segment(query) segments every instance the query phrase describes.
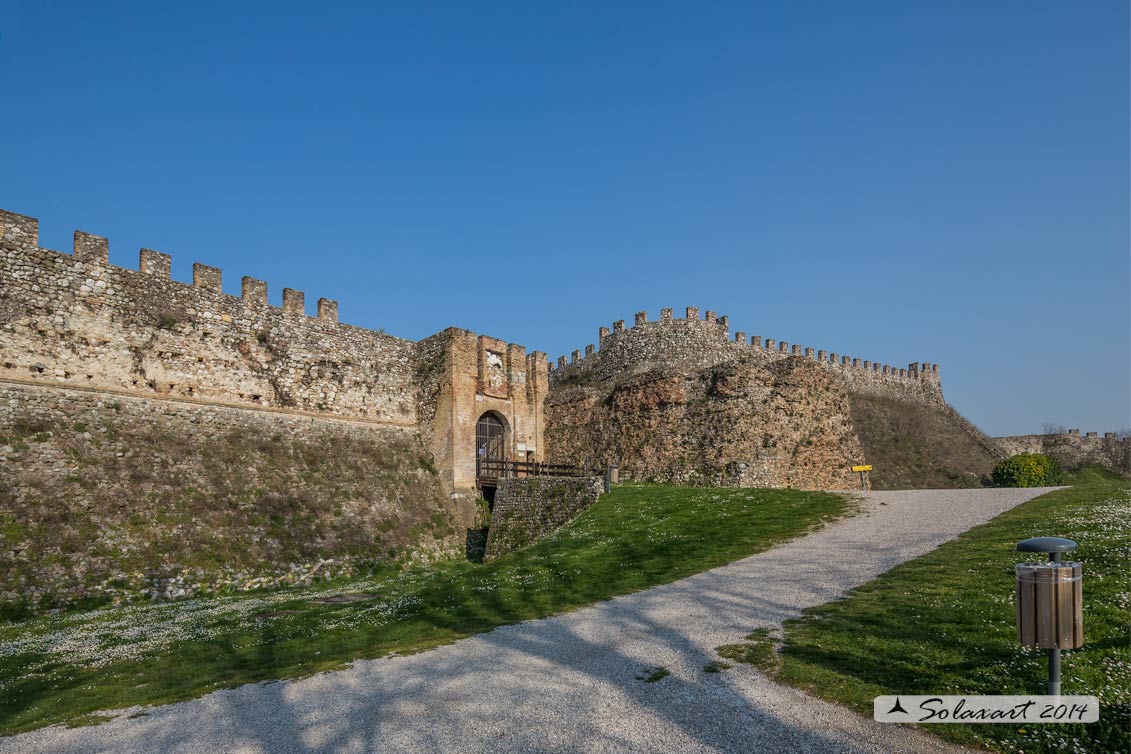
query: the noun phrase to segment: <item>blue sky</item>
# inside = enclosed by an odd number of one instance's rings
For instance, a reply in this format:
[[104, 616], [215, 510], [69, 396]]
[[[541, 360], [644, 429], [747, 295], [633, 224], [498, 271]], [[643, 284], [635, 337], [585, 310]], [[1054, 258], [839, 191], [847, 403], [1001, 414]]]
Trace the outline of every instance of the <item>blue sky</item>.
[[266, 279], [275, 304], [284, 286], [339, 300], [342, 320], [415, 340], [454, 324], [559, 355], [596, 341], [597, 328], [640, 311], [694, 305], [729, 315], [733, 329], [888, 363], [937, 362], [950, 403], [993, 435], [1039, 431], [1045, 421], [1099, 431], [1131, 427], [1131, 265], [1129, 261], [1128, 10], [1125, 2], [597, 3], [272, 3], [269, 11], [209, 2], [0, 2], [0, 207], [41, 218], [41, 244], [68, 251], [75, 227], [111, 237], [111, 261], [134, 269], [141, 245], [173, 253], [175, 278], [188, 281], [194, 260], [224, 268], [224, 289], [236, 294], [242, 274]]

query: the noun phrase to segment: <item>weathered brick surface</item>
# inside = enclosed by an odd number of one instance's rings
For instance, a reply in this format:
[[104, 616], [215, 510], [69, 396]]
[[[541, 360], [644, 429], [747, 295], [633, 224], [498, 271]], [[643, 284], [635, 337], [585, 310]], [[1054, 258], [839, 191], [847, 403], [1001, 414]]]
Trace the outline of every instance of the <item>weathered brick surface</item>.
[[485, 559], [489, 559], [528, 545], [546, 536], [570, 521], [598, 500], [603, 491], [603, 480], [599, 477], [553, 477], [547, 478], [526, 478], [502, 480], [496, 494], [489, 528]]
[[415, 377], [421, 396], [420, 421], [423, 426], [432, 426], [431, 447], [438, 468], [455, 495], [472, 495], [476, 480], [475, 424], [484, 414], [491, 413], [503, 423], [506, 431], [506, 448], [509, 459], [541, 462], [546, 458], [543, 446], [543, 405], [548, 389], [546, 358], [542, 352], [526, 353], [521, 346], [456, 328], [450, 328], [420, 342]]

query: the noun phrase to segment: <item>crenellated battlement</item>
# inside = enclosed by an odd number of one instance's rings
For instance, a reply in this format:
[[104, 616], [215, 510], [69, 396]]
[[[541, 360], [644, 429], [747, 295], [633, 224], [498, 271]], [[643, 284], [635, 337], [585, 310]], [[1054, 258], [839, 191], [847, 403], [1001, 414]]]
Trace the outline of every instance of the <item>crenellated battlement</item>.
[[199, 262], [193, 264], [191, 283], [171, 279], [172, 256], [149, 248], [140, 249], [136, 271], [110, 263], [108, 238], [76, 230], [71, 254], [40, 247], [38, 219], [0, 210], [0, 337], [0, 380], [156, 398], [309, 413], [411, 426], [416, 422], [415, 342], [339, 322], [338, 301], [318, 298], [316, 317], [306, 314], [304, 292], [285, 287], [281, 306], [270, 305], [266, 281], [243, 276], [239, 297], [224, 293], [222, 269]]
[[[137, 271], [109, 264], [109, 239], [77, 229], [74, 233], [73, 249], [70, 255], [39, 246], [39, 222], [36, 218], [0, 209], [0, 250], [44, 253], [70, 258], [77, 262], [145, 276], [174, 285], [229, 297], [222, 290], [222, 272], [220, 268], [197, 262], [192, 265], [192, 283], [181, 283], [171, 278], [172, 257], [168, 254], [146, 248], [140, 248]], [[242, 279], [242, 301], [249, 306], [268, 306], [267, 283], [247, 276]], [[289, 316], [305, 316], [305, 297], [302, 291], [284, 288], [281, 310]], [[338, 324], [337, 302], [330, 299], [320, 298], [316, 318], [323, 323], [330, 325]]]
[[1006, 456], [1022, 453], [1043, 453], [1055, 456], [1066, 466], [1071, 467], [1087, 464], [1097, 464], [1126, 473], [1131, 472], [1131, 436], [1109, 431], [1100, 436], [1099, 432], [1091, 431], [1081, 434], [1080, 429], [1074, 428], [1054, 433], [998, 437], [992, 438]]
[[941, 392], [938, 363], [914, 362], [902, 367], [773, 338], [736, 332], [732, 340], [729, 335], [729, 317], [708, 309], [701, 319], [699, 307], [688, 306], [683, 317], [674, 317], [672, 308], [662, 308], [658, 319], [651, 320], [646, 310], [635, 313], [632, 328], [626, 328], [624, 319], [614, 322], [611, 329], [603, 326], [598, 329], [598, 345], [586, 345], [583, 355], [580, 349], [558, 359], [556, 368], [552, 369], [551, 379], [554, 384], [565, 384], [586, 379], [602, 379], [618, 375], [636, 373], [659, 367], [707, 367], [730, 360], [746, 358], [777, 360], [789, 358], [810, 360], [842, 376], [861, 389], [868, 386], [905, 385], [916, 391], [925, 389], [932, 394]]
[[[143, 274], [150, 275], [159, 279], [171, 280], [171, 256], [151, 249], [141, 248], [139, 254], [139, 271]], [[264, 286], [264, 297], [267, 291]]]
[[549, 362], [545, 353], [453, 327], [416, 342], [341, 323], [337, 300], [317, 298], [316, 316], [307, 315], [304, 291], [283, 287], [280, 306], [269, 303], [267, 281], [243, 275], [238, 296], [224, 293], [224, 270], [202, 262], [193, 263], [190, 283], [172, 279], [172, 256], [150, 248], [139, 249], [136, 270], [110, 264], [108, 238], [76, 230], [70, 254], [39, 247], [39, 220], [0, 209], [0, 381], [178, 401], [261, 409], [388, 424], [427, 431], [436, 461], [455, 490], [474, 482], [475, 424], [489, 410], [504, 423], [512, 457], [541, 459], [546, 404], [556, 386], [568, 400], [568, 388], [631, 381], [636, 374], [689, 374], [724, 364], [788, 364], [788, 369], [771, 371], [803, 384], [838, 385], [813, 368], [792, 368], [806, 363], [834, 375], [853, 393], [872, 393], [941, 405], [938, 365], [918, 361], [902, 367], [735, 328], [726, 314], [693, 306], [638, 313], [599, 327], [594, 339]]
[[0, 244], [16, 248], [38, 248], [38, 219], [0, 209]]
[[241, 279], [241, 292], [243, 300], [248, 304], [266, 306], [268, 303], [266, 282], [246, 276]]
[[1115, 432], [1109, 431], [1104, 432], [1101, 439], [1098, 431], [1088, 431], [1082, 435], [1080, 429], [1073, 428], [1058, 432], [993, 438], [997, 440], [1027, 440], [1031, 439], [1054, 442], [1061, 441], [1094, 440], [1102, 440], [1126, 443], [1131, 443], [1131, 435], [1121, 435]]
[[[938, 365], [915, 361], [904, 368], [771, 337], [747, 334], [740, 330], [731, 339], [729, 316], [688, 305], [682, 317], [676, 317], [673, 308], [663, 308], [654, 320], [647, 311], [635, 312], [630, 328], [623, 319], [598, 328], [597, 340], [558, 358], [549, 368], [554, 382], [590, 375], [599, 378], [642, 371], [665, 366], [709, 366], [738, 358], [812, 360], [856, 383], [898, 383], [939, 386]], [[33, 265], [55, 268], [70, 259], [90, 268], [89, 283], [78, 290], [105, 300], [111, 279], [101, 276], [104, 269], [135, 287], [147, 281], [159, 291], [151, 297], [180, 307], [208, 321], [258, 321], [280, 315], [283, 322], [316, 322], [320, 327], [341, 328], [337, 302], [327, 298], [318, 299], [316, 317], [306, 315], [304, 292], [284, 287], [280, 307], [270, 305], [266, 281], [246, 276], [241, 279], [241, 296], [224, 294], [222, 269], [199, 262], [193, 263], [191, 284], [171, 279], [172, 256], [147, 248], [140, 249], [137, 271], [109, 264], [109, 239], [83, 231], [74, 232], [74, 248], [70, 255], [39, 247], [38, 219], [0, 209], [0, 250], [39, 256]], [[375, 337], [392, 337], [372, 332]]]

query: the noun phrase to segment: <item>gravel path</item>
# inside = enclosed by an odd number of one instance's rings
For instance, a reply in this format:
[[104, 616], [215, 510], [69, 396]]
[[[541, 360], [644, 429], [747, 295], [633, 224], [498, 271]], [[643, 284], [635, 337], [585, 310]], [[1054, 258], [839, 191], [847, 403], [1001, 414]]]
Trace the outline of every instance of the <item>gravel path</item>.
[[[611, 600], [558, 617], [509, 626], [418, 655], [357, 662], [351, 668], [297, 681], [256, 684], [214, 693], [200, 699], [150, 710], [133, 720], [123, 716], [97, 727], [71, 729], [55, 727], [0, 740], [0, 752], [230, 752], [234, 753], [393, 752], [815, 752], [963, 752], [914, 729], [876, 723], [795, 690], [774, 684], [746, 665], [712, 675], [702, 672], [716, 646], [737, 641], [756, 626], [776, 626], [806, 607], [827, 602], [899, 563], [919, 555], [1047, 489], [875, 492], [865, 497], [862, 513], [756, 556], [667, 585]], [[636, 677], [656, 665], [668, 668], [672, 675], [652, 684]]]

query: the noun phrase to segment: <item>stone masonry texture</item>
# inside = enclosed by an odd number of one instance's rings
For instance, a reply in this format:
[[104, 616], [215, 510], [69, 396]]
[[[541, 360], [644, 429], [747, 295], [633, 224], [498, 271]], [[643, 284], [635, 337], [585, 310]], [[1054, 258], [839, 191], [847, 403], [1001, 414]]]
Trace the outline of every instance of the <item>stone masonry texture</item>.
[[412, 380], [414, 342], [268, 305], [257, 296], [238, 298], [219, 291], [219, 270], [198, 265], [192, 286], [168, 279], [166, 266], [157, 274], [128, 270], [108, 264], [103, 257], [80, 257], [77, 239], [75, 255], [6, 243], [0, 250], [0, 379], [81, 387], [152, 397], [172, 397], [249, 407], [270, 407], [375, 421], [397, 426], [416, 425], [416, 392]]
[[789, 349], [783, 340], [756, 337], [731, 340], [727, 320], [709, 312], [703, 320], [694, 306], [680, 319], [667, 309], [652, 323], [644, 312], [636, 315], [633, 328], [600, 329], [600, 350], [551, 371], [546, 434], [549, 455], [556, 460], [598, 466], [617, 462], [626, 478], [687, 484], [834, 489], [854, 488], [859, 483], [850, 466], [868, 462], [851, 420], [850, 395], [881, 396], [941, 410], [945, 410], [936, 364], [911, 364], [901, 372], [889, 366], [799, 346]]
[[864, 457], [849, 420], [848, 396], [843, 384], [813, 364], [796, 358], [763, 364], [742, 360], [676, 375], [663, 371], [639, 374], [604, 390], [577, 388], [565, 395], [553, 395], [548, 405], [550, 456], [580, 465], [603, 466], [617, 462], [624, 478], [684, 484], [832, 489], [847, 489], [856, 481], [849, 467]]
[[1057, 457], [1065, 467], [1074, 467], [1086, 464], [1095, 464], [1126, 473], [1131, 472], [1131, 437], [1118, 437], [1115, 432], [1106, 432], [1101, 437], [1097, 431], [1081, 435], [1079, 430], [1070, 430], [1061, 433], [1000, 437], [993, 439], [1008, 456], [1024, 453], [1041, 453]]
[[[65, 582], [72, 596], [87, 586], [113, 583], [136, 586], [136, 541], [119, 547], [118, 534], [92, 534], [108, 516], [93, 462], [101, 450], [76, 446], [98, 444], [106, 437], [174, 437], [184, 457], [166, 459], [137, 447], [120, 449], [126, 459], [139, 452], [158, 486], [209, 476], [206, 456], [221, 451], [231, 454], [278, 434], [303, 445], [303, 453], [320, 442], [357, 460], [367, 447], [381, 462], [353, 467], [344, 485], [368, 483], [375, 491], [357, 494], [326, 512], [327, 489], [308, 489], [293, 479], [288, 494], [299, 518], [320, 517], [325, 527], [295, 548], [229, 547], [228, 552], [259, 554], [261, 561], [233, 565], [240, 574], [267, 572], [343, 557], [373, 561], [457, 551], [457, 539], [476, 522], [475, 423], [488, 412], [505, 424], [509, 458], [543, 461], [543, 404], [548, 386], [545, 354], [454, 327], [418, 343], [340, 322], [337, 301], [318, 299], [316, 316], [308, 316], [304, 292], [284, 288], [281, 308], [269, 304], [266, 282], [244, 276], [239, 297], [223, 293], [223, 270], [196, 262], [190, 284], [170, 279], [171, 256], [151, 249], [140, 249], [136, 271], [110, 264], [108, 239], [76, 231], [72, 254], [39, 247], [36, 219], [0, 210], [0, 381], [12, 411], [0, 413], [0, 449], [5, 448], [7, 496], [0, 501], [0, 554], [22, 561], [17, 569], [0, 567], [0, 589], [35, 594], [34, 583]], [[73, 553], [56, 556], [31, 546], [30, 532], [44, 532], [63, 518], [70, 522], [56, 529], [81, 531], [66, 546], [102, 552], [97, 563]], [[133, 526], [140, 533], [155, 515], [175, 519], [192, 506], [182, 497], [157, 514], [139, 502]], [[72, 477], [66, 503], [53, 504], [32, 488]], [[150, 557], [153, 571], [178, 572], [187, 568], [188, 554]], [[244, 532], [218, 531], [217, 540], [243, 543]], [[157, 548], [165, 530], [154, 524], [148, 546]], [[299, 480], [319, 475], [313, 467], [292, 469]], [[190, 581], [217, 583], [201, 566]], [[419, 519], [414, 516], [438, 500], [446, 504]], [[433, 482], [426, 493], [416, 481], [421, 472]], [[250, 535], [270, 542], [274, 536], [250, 527]], [[338, 514], [343, 509], [355, 513], [364, 524]], [[62, 478], [45, 470], [48, 463], [57, 465]], [[335, 524], [354, 528], [332, 535]], [[353, 545], [368, 540], [368, 553]], [[121, 500], [135, 503], [124, 487]], [[88, 460], [75, 466], [75, 452]], [[202, 495], [211, 487], [192, 485]], [[238, 526], [236, 515], [223, 526]]]
[[[900, 367], [762, 335], [731, 334], [729, 317], [695, 307], [619, 320], [551, 367], [544, 353], [454, 326], [417, 342], [342, 323], [337, 301], [283, 288], [280, 307], [269, 303], [267, 282], [247, 275], [239, 279], [239, 296], [225, 294], [226, 271], [198, 261], [189, 283], [172, 280], [170, 255], [143, 247], [135, 270], [110, 264], [108, 239], [78, 230], [70, 254], [40, 247], [36, 218], [0, 210], [0, 386], [5, 404], [0, 412], [0, 445], [6, 469], [0, 511], [0, 591], [29, 591], [56, 578], [80, 591], [97, 584], [132, 583], [146, 570], [161, 579], [194, 567], [198, 584], [215, 577], [170, 538], [169, 531], [217, 532], [216, 547], [195, 539], [205, 553], [228, 551], [240, 574], [298, 568], [329, 559], [428, 557], [456, 550], [460, 534], [477, 526], [476, 423], [489, 415], [503, 426], [506, 459], [599, 467], [618, 462], [626, 477], [682, 483], [817, 488], [856, 487], [851, 464], [873, 461], [852, 418], [852, 402], [863, 396], [938, 413], [979, 444], [982, 435], [945, 405], [937, 365], [919, 361]], [[243, 507], [274, 506], [281, 495], [298, 538], [256, 524]], [[238, 458], [264, 476], [267, 494], [233, 481], [231, 463]], [[140, 489], [105, 477], [105, 467], [147, 477]], [[66, 535], [56, 551], [31, 546], [53, 531]], [[319, 468], [337, 463], [348, 479], [323, 479]], [[259, 462], [287, 458], [274, 478]], [[206, 512], [208, 501], [237, 513]], [[197, 495], [172, 495], [178, 484]]]
[[505, 553], [531, 544], [566, 524], [598, 500], [603, 491], [603, 480], [599, 477], [543, 477], [539, 478], [516, 478], [502, 480], [495, 495], [486, 549], [485, 559], [490, 559]]

